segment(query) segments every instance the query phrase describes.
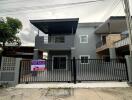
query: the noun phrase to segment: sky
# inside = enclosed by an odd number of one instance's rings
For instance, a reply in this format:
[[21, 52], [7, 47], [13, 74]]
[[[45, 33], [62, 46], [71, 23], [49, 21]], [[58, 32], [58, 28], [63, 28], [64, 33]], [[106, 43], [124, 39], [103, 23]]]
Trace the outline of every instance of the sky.
[[[95, 2], [87, 3], [86, 2], [93, 1], [97, 1], [95, 0], [0, 0], [0, 17], [12, 17], [17, 18], [21, 20], [23, 25], [23, 29], [21, 31], [18, 35], [20, 37], [23, 46], [34, 46], [35, 38], [35, 37], [37, 33], [34, 29], [29, 20], [44, 19], [50, 19], [69, 18], [79, 18], [79, 23], [94, 22], [103, 22], [109, 18], [111, 16], [125, 16], [123, 6], [121, 0], [104, 0]], [[132, 12], [132, 0], [130, 0], [130, 9]], [[76, 4], [77, 2], [84, 2], [86, 3], [80, 4]], [[67, 5], [70, 4], [71, 4], [71, 5]], [[72, 4], [74, 4], [76, 5], [73, 5]]]

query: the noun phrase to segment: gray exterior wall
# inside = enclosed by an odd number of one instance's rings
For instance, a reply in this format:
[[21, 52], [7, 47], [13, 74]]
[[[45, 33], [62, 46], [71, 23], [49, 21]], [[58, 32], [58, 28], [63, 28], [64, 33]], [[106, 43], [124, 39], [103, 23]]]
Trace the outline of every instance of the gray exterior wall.
[[[79, 59], [80, 57], [80, 55], [89, 55], [91, 59], [95, 59], [97, 58], [96, 53], [96, 45], [99, 40], [100, 42], [100, 36], [95, 34], [94, 31], [95, 33], [95, 28], [100, 24], [98, 23], [79, 23], [75, 35], [73, 34], [69, 35], [65, 35], [65, 43], [51, 43], [45, 44], [44, 41], [44, 36], [36, 36], [35, 43], [35, 48], [46, 51], [48, 51], [49, 57], [49, 58], [51, 58], [50, 56], [53, 54], [49, 54], [52, 52], [50, 51], [55, 52], [54, 56], [56, 54], [57, 56], [57, 52], [54, 51], [62, 51], [62, 52], [59, 52], [61, 56], [65, 54], [64, 52], [65, 51], [70, 50], [71, 52], [71, 59], [72, 57], [76, 57], [76, 59]], [[88, 35], [88, 43], [80, 43], [80, 35]], [[63, 52], [64, 53], [64, 54], [61, 53]]]
[[[90, 55], [90, 59], [96, 59], [97, 58], [96, 55], [96, 44], [99, 39], [98, 35], [97, 37], [95, 33], [94, 34], [95, 28], [96, 27], [92, 24], [85, 24], [81, 23], [83, 24], [79, 24], [75, 35], [74, 44], [74, 48], [72, 50], [72, 54], [73, 52], [72, 56], [74, 56], [79, 59], [80, 57], [80, 55]], [[88, 35], [88, 43], [80, 43], [80, 35]]]
[[71, 47], [75, 46], [74, 45], [74, 35], [64, 35], [65, 39], [65, 42], [63, 43], [44, 43], [44, 36], [38, 36], [38, 34], [35, 38], [35, 48], [47, 51], [52, 50], [71, 50]]
[[[53, 61], [52, 57], [55, 56], [63, 56], [61, 55], [66, 56], [67, 56], [67, 69], [70, 69], [71, 65], [70, 58], [71, 60], [71, 51], [69, 50], [70, 51], [64, 50], [66, 51], [59, 50], [57, 51], [49, 51], [48, 53], [49, 65], [48, 69], [49, 67], [49, 70], [52, 70], [52, 61]], [[69, 59], [69, 60], [68, 61], [68, 59]]]
[[59, 51], [49, 51], [48, 54], [49, 52], [48, 59], [52, 59], [52, 56], [57, 56], [66, 55], [68, 58], [69, 60], [71, 57], [71, 51], [65, 51], [67, 50], [63, 51], [57, 50]]

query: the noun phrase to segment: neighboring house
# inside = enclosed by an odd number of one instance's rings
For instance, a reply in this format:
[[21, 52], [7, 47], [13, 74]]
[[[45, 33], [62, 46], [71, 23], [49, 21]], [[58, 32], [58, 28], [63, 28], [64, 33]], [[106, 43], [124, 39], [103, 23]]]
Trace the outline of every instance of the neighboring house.
[[[96, 59], [96, 41], [99, 40], [99, 37], [94, 34], [95, 30], [101, 23], [78, 23], [79, 18], [72, 18], [68, 19], [58, 19], [40, 20], [30, 20], [31, 24], [32, 24], [42, 32], [44, 33], [44, 36], [40, 36], [38, 32], [38, 34], [35, 38], [35, 44], [34, 55], [34, 59], [40, 59], [38, 56], [38, 52], [41, 51], [47, 52], [48, 54], [48, 59], [52, 59], [52, 69], [67, 69], [68, 64], [67, 59], [71, 59], [74, 57], [77, 59], [81, 59], [81, 63], [87, 63], [89, 62], [83, 60], [86, 59]], [[62, 65], [64, 66], [61, 66]]]
[[100, 38], [101, 39], [97, 42], [96, 47], [96, 52], [98, 56], [98, 58], [108, 59], [117, 58], [124, 58], [125, 55], [129, 55], [129, 51], [128, 34], [127, 29], [126, 20], [124, 16], [111, 16], [110, 18], [96, 29], [95, 34], [99, 36]]
[[34, 47], [32, 46], [6, 46], [3, 52], [3, 56], [10, 57], [16, 57], [26, 59], [33, 59]]

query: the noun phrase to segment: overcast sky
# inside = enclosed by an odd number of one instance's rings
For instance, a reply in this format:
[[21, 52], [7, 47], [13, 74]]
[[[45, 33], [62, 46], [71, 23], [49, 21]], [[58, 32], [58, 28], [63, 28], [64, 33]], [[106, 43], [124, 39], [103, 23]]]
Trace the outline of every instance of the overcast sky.
[[[31, 23], [30, 25], [29, 20], [40, 19], [50, 19], [67, 18], [79, 18], [79, 22], [102, 22], [104, 21], [111, 16], [119, 16], [124, 15], [123, 7], [121, 1], [122, 0], [107, 0], [89, 3], [72, 5], [66, 5], [69, 3], [83, 2], [92, 1], [97, 1], [95, 0], [0, 0], [0, 17], [4, 17], [8, 16], [17, 18], [21, 20], [23, 24], [23, 28], [19, 35], [20, 39], [21, 37], [22, 45], [34, 45], [34, 40], [36, 33], [32, 28]], [[132, 0], [130, 0], [131, 12], [132, 10]], [[65, 4], [62, 6], [57, 4]]]

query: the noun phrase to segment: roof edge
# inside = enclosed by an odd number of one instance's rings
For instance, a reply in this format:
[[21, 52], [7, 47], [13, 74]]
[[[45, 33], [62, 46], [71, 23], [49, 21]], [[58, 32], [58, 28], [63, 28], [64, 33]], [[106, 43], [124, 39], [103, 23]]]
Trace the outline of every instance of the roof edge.
[[103, 23], [104, 22], [90, 22], [88, 23], [78, 23], [78, 27], [84, 27], [87, 26], [85, 27], [90, 26], [96, 27]]
[[79, 21], [79, 18], [64, 18], [60, 19], [46, 19], [34, 20], [30, 20], [31, 23], [38, 22], [57, 22], [70, 21]]
[[104, 21], [105, 22], [101, 24], [95, 29], [95, 33], [97, 33], [97, 32], [103, 25], [107, 23], [111, 20], [121, 20], [119, 19], [123, 20], [124, 18], [124, 21], [126, 17], [124, 16], [110, 16], [109, 18]]

